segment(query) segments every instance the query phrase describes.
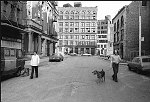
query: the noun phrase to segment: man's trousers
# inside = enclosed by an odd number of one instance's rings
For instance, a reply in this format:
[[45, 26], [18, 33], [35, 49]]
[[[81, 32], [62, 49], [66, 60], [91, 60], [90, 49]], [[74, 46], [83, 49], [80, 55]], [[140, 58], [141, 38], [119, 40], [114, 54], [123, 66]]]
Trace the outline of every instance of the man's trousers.
[[34, 71], [35, 69], [35, 74], [37, 78], [38, 76], [38, 66], [32, 66], [31, 74], [31, 78], [33, 78]]
[[115, 63], [112, 63], [113, 71], [114, 73], [112, 77], [113, 77], [114, 81], [118, 81], [117, 75], [118, 71], [119, 64]]

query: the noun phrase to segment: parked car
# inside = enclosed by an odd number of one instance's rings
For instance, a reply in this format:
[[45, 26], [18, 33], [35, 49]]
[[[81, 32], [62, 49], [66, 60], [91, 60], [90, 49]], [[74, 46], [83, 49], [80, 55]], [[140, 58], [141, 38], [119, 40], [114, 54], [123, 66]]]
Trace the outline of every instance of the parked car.
[[81, 55], [83, 56], [91, 56], [91, 54], [85, 53], [83, 54]]
[[62, 54], [60, 53], [53, 53], [53, 54], [49, 56], [49, 62], [54, 61], [60, 61], [58, 62], [63, 61], [64, 58]]
[[77, 54], [75, 53], [70, 53], [70, 56], [77, 56]]
[[127, 65], [129, 70], [133, 70], [132, 69], [136, 70], [137, 73], [140, 73], [142, 71], [150, 71], [150, 56], [143, 56], [139, 57], [134, 57], [132, 61], [130, 63], [129, 61]]

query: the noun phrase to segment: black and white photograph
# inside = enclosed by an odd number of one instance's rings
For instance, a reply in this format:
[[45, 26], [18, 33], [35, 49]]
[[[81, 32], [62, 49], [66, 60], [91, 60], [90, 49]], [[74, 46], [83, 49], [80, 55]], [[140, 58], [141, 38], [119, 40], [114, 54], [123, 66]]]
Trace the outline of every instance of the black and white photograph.
[[1, 73], [0, 77], [1, 81], [1, 102], [149, 102], [150, 100], [150, 1], [8, 1], [2, 0], [1, 5]]

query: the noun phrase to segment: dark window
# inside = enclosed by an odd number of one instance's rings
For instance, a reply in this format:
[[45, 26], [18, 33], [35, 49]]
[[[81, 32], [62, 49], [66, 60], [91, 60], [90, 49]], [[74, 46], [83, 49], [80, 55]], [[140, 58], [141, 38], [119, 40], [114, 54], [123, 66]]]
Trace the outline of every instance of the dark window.
[[147, 1], [142, 1], [142, 6], [147, 6]]
[[150, 62], [150, 58], [144, 58], [143, 57], [142, 62]]

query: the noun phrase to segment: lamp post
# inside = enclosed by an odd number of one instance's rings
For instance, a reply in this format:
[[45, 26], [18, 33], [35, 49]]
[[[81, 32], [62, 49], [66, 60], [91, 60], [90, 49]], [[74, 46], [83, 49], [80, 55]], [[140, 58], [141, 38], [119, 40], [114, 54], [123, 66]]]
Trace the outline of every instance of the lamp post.
[[141, 1], [139, 1], [139, 58], [141, 55], [141, 15], [140, 12], [141, 14], [140, 7]]

